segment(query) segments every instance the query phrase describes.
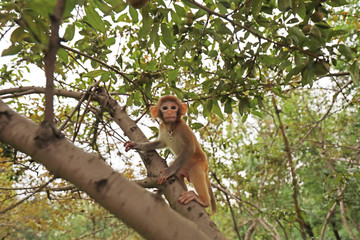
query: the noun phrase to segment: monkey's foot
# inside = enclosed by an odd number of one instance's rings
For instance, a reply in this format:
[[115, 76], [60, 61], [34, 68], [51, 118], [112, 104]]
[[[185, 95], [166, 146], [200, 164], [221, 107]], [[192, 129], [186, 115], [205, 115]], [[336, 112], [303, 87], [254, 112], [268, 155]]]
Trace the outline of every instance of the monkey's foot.
[[186, 191], [188, 192], [183, 192], [178, 199], [178, 202], [185, 205], [194, 200], [200, 204], [200, 205], [204, 207], [208, 207], [210, 205], [208, 204], [207, 204], [203, 201], [200, 198], [194, 191]]

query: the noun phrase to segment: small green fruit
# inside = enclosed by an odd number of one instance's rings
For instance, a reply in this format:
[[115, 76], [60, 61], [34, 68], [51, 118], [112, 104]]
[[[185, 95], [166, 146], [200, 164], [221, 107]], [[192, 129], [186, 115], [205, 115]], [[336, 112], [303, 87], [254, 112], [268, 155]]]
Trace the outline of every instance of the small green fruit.
[[309, 24], [306, 25], [302, 28], [302, 32], [307, 35], [308, 34], [310, 33], [312, 26]]
[[322, 21], [324, 17], [324, 13], [319, 11], [314, 12], [311, 16], [311, 20], [314, 22], [318, 22]]
[[127, 0], [127, 1], [132, 7], [136, 9], [140, 9], [146, 6], [148, 2], [148, 0]]
[[186, 16], [188, 20], [189, 19], [192, 19], [193, 21], [194, 17], [194, 14], [190, 11], [189, 11]]

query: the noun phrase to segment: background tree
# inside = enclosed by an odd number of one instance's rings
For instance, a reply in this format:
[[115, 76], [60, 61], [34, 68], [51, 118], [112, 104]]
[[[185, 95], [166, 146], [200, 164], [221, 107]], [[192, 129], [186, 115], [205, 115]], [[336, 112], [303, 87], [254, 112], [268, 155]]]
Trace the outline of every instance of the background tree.
[[[226, 239], [248, 239], [254, 236], [258, 238], [292, 239], [313, 237], [340, 239], [354, 239], [359, 238], [359, 181], [359, 151], [357, 118], [359, 105], [359, 2], [340, 0], [332, 1], [261, 0], [235, 1], [150, 1], [142, 10], [136, 10], [123, 1], [104, 0], [66, 1], [62, 12], [61, 1], [6, 1], [1, 1], [0, 18], [2, 52], [1, 85], [0, 95], [11, 108], [34, 122], [43, 124], [38, 126], [25, 121], [1, 104], [0, 120], [2, 196], [0, 212], [5, 217], [0, 227], [5, 229], [3, 237], [15, 239], [28, 237], [40, 231], [43, 238], [59, 236], [83, 238], [87, 236], [117, 238], [128, 235], [138, 236], [94, 203], [90, 196], [147, 238], [149, 233], [139, 225], [134, 226], [129, 216], [119, 216], [111, 203], [104, 203], [98, 190], [107, 185], [107, 177], [78, 176], [79, 172], [71, 172], [80, 163], [90, 172], [96, 172], [95, 166], [84, 162], [58, 165], [45, 158], [60, 156], [70, 148], [64, 147], [62, 134], [77, 147], [93, 153], [130, 180], [146, 178], [147, 187], [156, 187], [151, 176], [155, 176], [164, 164], [160, 158], [150, 153], [142, 155], [143, 163], [133, 154], [125, 154], [121, 146], [126, 136], [137, 140], [145, 138], [119, 105], [125, 106], [128, 113], [150, 138], [156, 133], [156, 124], [149, 121], [147, 110], [162, 94], [174, 94], [191, 106], [186, 121], [197, 133], [209, 157], [219, 212], [212, 218]], [[162, 191], [173, 208], [197, 224], [209, 236], [220, 236], [207, 217], [199, 219], [193, 214], [203, 210], [192, 203], [192, 213], [175, 204], [176, 196], [166, 186]], [[50, 151], [40, 156], [34, 149], [45, 149], [50, 135]], [[144, 226], [155, 219], [151, 216], [141, 217]], [[30, 220], [17, 224], [23, 212]], [[19, 119], [16, 127], [9, 116]], [[168, 211], [160, 217], [176, 216]], [[139, 192], [130, 183], [131, 193]], [[81, 159], [92, 158], [79, 152]], [[159, 153], [167, 159], [168, 150]], [[74, 184], [59, 180], [58, 175]], [[93, 185], [82, 182], [91, 178]], [[38, 162], [44, 164], [49, 171], [45, 170]], [[59, 26], [59, 42], [56, 37]], [[136, 181], [144, 186], [145, 181]], [[153, 204], [152, 199], [145, 203]]]

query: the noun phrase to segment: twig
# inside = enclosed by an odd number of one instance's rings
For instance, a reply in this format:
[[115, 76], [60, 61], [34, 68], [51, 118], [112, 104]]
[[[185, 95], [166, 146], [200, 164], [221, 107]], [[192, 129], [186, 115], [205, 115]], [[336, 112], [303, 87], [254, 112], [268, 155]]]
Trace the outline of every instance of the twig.
[[[225, 197], [229, 207], [231, 214], [234, 227], [234, 229], [237, 235], [239, 240], [243, 239], [242, 238], [239, 231], [238, 226], [235, 215], [233, 208], [231, 205], [230, 199], [228, 194], [224, 192]], [[219, 179], [217, 178], [216, 174], [213, 174], [214, 179], [215, 179], [222, 188], [224, 188], [221, 183]]]
[[[346, 213], [346, 208], [343, 200], [340, 197], [339, 201], [341, 216], [342, 221], [345, 227], [349, 234], [352, 238], [352, 239], [357, 240], [357, 238], [350, 227], [348, 220], [347, 222]], [[335, 173], [335, 177], [336, 177], [337, 173], [333, 164], [333, 162], [329, 161], [328, 160], [328, 164], [333, 173]], [[343, 189], [340, 187], [338, 187], [338, 196], [341, 196], [346, 186], [346, 184], [343, 188]]]
[[[321, 230], [320, 238], [318, 239], [322, 240], [324, 239], [325, 231], [328, 224], [331, 218], [335, 212], [337, 204], [337, 201], [334, 202], [334, 203], [327, 214], [327, 215], [324, 222], [323, 226]], [[344, 186], [338, 195], [337, 198], [340, 198], [342, 195], [345, 189], [345, 186]]]
[[5, 209], [1, 211], [0, 210], [0, 215], [2, 215], [8, 211], [13, 209], [18, 206], [31, 197], [37, 193], [41, 191], [49, 184], [56, 179], [55, 177], [53, 178], [46, 183], [39, 187], [38, 189], [28, 196], [14, 204]]
[[[322, 121], [330, 114], [331, 110], [335, 103], [338, 95], [341, 93], [342, 89], [346, 88], [348, 85], [352, 83], [352, 81], [350, 80], [341, 88], [337, 91], [335, 93], [332, 98], [332, 102], [331, 102], [330, 106], [327, 111], [319, 120], [314, 123], [312, 124], [314, 124], [300, 140], [296, 145], [296, 147], [297, 147], [301, 146], [307, 137]], [[291, 150], [293, 150], [292, 148]]]

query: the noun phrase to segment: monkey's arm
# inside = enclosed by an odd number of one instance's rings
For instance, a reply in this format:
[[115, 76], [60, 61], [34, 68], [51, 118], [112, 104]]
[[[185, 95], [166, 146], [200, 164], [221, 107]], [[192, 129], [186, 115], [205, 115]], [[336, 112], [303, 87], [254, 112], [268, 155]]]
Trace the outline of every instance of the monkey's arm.
[[126, 152], [130, 150], [130, 149], [134, 149], [142, 151], [149, 151], [154, 150], [160, 148], [162, 148], [166, 147], [166, 143], [160, 140], [155, 140], [157, 141], [142, 143], [138, 143], [130, 141], [128, 141], [124, 143], [125, 149]]

